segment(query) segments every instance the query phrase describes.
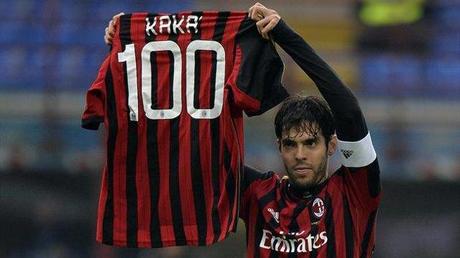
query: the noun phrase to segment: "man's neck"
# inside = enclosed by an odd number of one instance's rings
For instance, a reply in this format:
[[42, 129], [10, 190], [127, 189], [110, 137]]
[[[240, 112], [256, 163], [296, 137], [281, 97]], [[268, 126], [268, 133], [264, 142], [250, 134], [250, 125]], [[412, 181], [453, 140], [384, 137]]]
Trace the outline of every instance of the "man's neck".
[[319, 182], [314, 185], [307, 187], [301, 187], [303, 188], [298, 187], [290, 181], [289, 180], [288, 188], [290, 192], [296, 196], [303, 199], [308, 199], [319, 193], [327, 179], [327, 177], [323, 177]]

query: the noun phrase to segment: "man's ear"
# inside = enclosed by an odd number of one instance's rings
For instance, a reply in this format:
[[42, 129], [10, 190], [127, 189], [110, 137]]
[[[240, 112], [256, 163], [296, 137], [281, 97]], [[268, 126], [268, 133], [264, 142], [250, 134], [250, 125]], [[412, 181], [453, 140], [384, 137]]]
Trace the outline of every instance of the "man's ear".
[[278, 137], [276, 141], [277, 141], [279, 151], [281, 152], [281, 142], [279, 138]]
[[331, 138], [328, 144], [328, 149], [327, 151], [329, 156], [333, 155], [335, 153], [337, 146], [337, 138], [336, 134], [332, 134], [334, 135], [331, 135]]

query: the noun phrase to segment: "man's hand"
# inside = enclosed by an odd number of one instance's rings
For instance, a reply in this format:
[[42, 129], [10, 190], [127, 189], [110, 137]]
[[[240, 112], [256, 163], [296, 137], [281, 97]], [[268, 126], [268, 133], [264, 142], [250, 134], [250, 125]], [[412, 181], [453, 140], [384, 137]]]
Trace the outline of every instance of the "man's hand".
[[257, 21], [256, 24], [258, 30], [262, 37], [266, 39], [269, 39], [268, 33], [276, 26], [281, 18], [279, 14], [274, 10], [270, 9], [259, 3], [256, 3], [256, 4], [249, 8], [248, 13], [249, 11], [249, 17], [255, 21]]
[[119, 20], [119, 17], [125, 13], [121, 12], [113, 16], [105, 30], [104, 40], [107, 45], [111, 45], [115, 31], [115, 27], [117, 24]]

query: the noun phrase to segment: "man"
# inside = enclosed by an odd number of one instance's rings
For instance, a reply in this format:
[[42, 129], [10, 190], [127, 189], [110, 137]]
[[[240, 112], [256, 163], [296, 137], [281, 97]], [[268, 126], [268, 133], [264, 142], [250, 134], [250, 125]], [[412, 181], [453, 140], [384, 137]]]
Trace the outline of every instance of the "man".
[[[281, 178], [273, 172], [260, 173], [249, 167], [245, 168], [241, 192], [240, 216], [246, 224], [247, 257], [371, 257], [374, 248], [376, 216], [380, 198], [379, 166], [363, 114], [354, 95], [340, 80], [333, 71], [314, 51], [303, 39], [286, 25], [277, 12], [257, 3], [249, 9], [249, 17], [256, 21], [259, 32], [266, 39], [271, 38], [288, 53], [291, 57], [315, 83], [326, 101], [316, 97], [293, 97], [285, 101], [277, 113], [275, 120], [275, 128], [280, 153], [288, 176]], [[342, 166], [329, 176], [326, 172], [329, 158], [338, 148], [342, 159]], [[106, 31], [105, 40], [110, 44], [112, 27], [112, 21]]]

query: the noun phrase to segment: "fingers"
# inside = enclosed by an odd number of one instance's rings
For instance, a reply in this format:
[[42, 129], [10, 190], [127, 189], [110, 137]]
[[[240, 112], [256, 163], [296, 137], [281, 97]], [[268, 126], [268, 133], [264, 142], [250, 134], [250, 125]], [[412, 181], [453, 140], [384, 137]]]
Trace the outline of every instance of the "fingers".
[[104, 40], [105, 44], [109, 45], [111, 44], [111, 40], [113, 40], [108, 37], [110, 37], [108, 31], [108, 27], [105, 28]]
[[124, 15], [124, 12], [121, 12], [117, 14], [112, 17], [113, 24], [114, 26], [117, 25], [119, 18], [121, 15]]
[[113, 37], [115, 33], [115, 28], [113, 20], [112, 19], [109, 23], [108, 27], [105, 28], [104, 40], [106, 44], [111, 45], [112, 43]]
[[273, 16], [270, 20], [261, 31], [262, 34], [268, 34], [278, 23], [280, 19], [280, 17], [278, 16]]
[[271, 14], [273, 15], [270, 15], [257, 22], [256, 23], [257, 28], [262, 37], [266, 39], [269, 39], [269, 33], [278, 23], [280, 19], [280, 16], [276, 14]]
[[111, 45], [112, 43], [115, 32], [115, 28], [118, 23], [119, 19], [120, 16], [125, 14], [122, 12], [120, 12], [112, 17], [112, 18], [109, 22], [108, 26], [105, 28], [104, 41], [107, 45]]
[[264, 18], [265, 17], [264, 13], [267, 8], [261, 4], [260, 3], [256, 3], [256, 4], [249, 8], [248, 12], [249, 18], [251, 18], [253, 20], [258, 21]]
[[265, 27], [270, 21], [270, 17], [265, 17], [265, 18], [257, 22], [256, 21], [256, 26], [260, 34], [261, 34], [263, 38], [268, 39], [268, 34], [263, 32], [263, 30]]

